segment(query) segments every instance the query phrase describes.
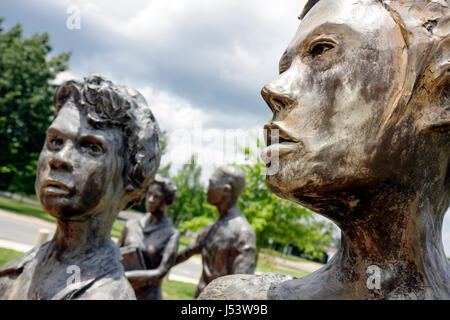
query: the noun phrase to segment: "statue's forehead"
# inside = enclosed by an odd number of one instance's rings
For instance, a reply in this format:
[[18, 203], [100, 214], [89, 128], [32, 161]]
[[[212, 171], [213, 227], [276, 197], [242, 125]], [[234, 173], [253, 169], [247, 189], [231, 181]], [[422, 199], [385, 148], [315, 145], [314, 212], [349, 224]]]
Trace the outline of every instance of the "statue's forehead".
[[347, 29], [362, 32], [368, 32], [376, 30], [386, 26], [386, 18], [389, 18], [389, 14], [380, 4], [373, 0], [321, 0], [313, 6], [303, 19], [298, 29], [296, 37], [298, 41], [309, 35], [318, 28], [324, 31], [332, 32], [340, 26]]
[[103, 130], [97, 129], [88, 122], [86, 112], [81, 108], [72, 103], [66, 103], [59, 111], [56, 117], [47, 130], [50, 131], [55, 130], [67, 136], [76, 137], [90, 135], [100, 138], [106, 142], [115, 143], [120, 135], [120, 128], [108, 127]]

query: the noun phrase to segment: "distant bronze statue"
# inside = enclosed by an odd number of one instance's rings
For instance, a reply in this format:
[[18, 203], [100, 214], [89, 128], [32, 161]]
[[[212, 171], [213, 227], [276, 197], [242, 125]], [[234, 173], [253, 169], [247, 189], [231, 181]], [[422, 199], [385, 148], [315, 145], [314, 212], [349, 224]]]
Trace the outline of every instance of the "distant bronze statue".
[[202, 230], [194, 242], [189, 245], [186, 249], [179, 253], [176, 260], [176, 264], [183, 262], [195, 254], [202, 253], [202, 274], [195, 295], [196, 298], [207, 284], [213, 280], [224, 275], [239, 274], [253, 274], [255, 269], [255, 252], [256, 248], [255, 235], [252, 228], [245, 217], [238, 208], [237, 203], [238, 198], [245, 188], [245, 176], [243, 172], [240, 168], [232, 166], [221, 166], [213, 174], [210, 180], [207, 195], [207, 199], [208, 203], [217, 207], [220, 216], [219, 219]]
[[[147, 192], [146, 203], [147, 212], [143, 218], [128, 221], [123, 231], [119, 242], [124, 258], [122, 262], [125, 268], [127, 277], [135, 291], [137, 299], [142, 300], [162, 300], [161, 286], [161, 282], [163, 278], [168, 272], [174, 263], [177, 255], [179, 240], [179, 232], [174, 226], [164, 210], [169, 206], [172, 205], [176, 197], [177, 189], [175, 183], [167, 178], [157, 175], [155, 181], [149, 188]], [[140, 262], [136, 265], [136, 260]]]
[[119, 212], [140, 202], [153, 179], [160, 162], [160, 135], [157, 123], [143, 96], [135, 90], [118, 85], [99, 76], [90, 76], [81, 81], [69, 81], [62, 84], [55, 94], [54, 103], [56, 110], [55, 118], [47, 131], [45, 142], [38, 161], [36, 184], [36, 192], [45, 211], [57, 219], [57, 229], [53, 239], [15, 259], [0, 269], [0, 299], [135, 299], [135, 294], [125, 276], [118, 247], [111, 239], [110, 234], [112, 226]]
[[268, 138], [266, 151], [271, 159], [268, 167], [279, 166], [278, 171], [266, 178], [272, 191], [281, 197], [294, 201], [333, 220], [342, 230], [342, 244], [338, 252], [325, 267], [301, 279], [272, 274], [257, 276], [231, 276], [218, 279], [210, 284], [200, 296], [205, 299], [450, 299], [450, 265], [444, 253], [442, 241], [442, 223], [450, 201], [450, 106], [449, 102], [450, 62], [449, 12], [447, 1], [327, 0], [309, 0], [300, 17], [302, 21], [295, 37], [280, 60], [280, 76], [262, 89], [262, 95], [273, 112], [273, 120], [267, 127], [270, 138], [279, 133], [279, 143]]

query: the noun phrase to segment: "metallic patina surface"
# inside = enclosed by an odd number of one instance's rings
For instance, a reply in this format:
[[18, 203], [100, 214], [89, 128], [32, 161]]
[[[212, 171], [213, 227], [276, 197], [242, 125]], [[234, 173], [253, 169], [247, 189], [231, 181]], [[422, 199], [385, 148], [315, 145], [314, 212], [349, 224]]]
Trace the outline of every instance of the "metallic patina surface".
[[81, 81], [68, 81], [60, 86], [54, 97], [56, 112], [55, 118], [47, 131], [46, 139], [38, 161], [36, 184], [36, 192], [45, 211], [57, 219], [57, 228], [54, 238], [2, 267], [0, 271], [0, 299], [136, 299], [133, 290], [126, 278], [120, 260], [119, 248], [110, 238], [111, 228], [119, 212], [141, 201], [157, 170], [160, 160], [159, 127], [142, 95], [133, 89], [118, 85], [99, 76], [90, 76]]
[[196, 298], [208, 283], [221, 276], [236, 274], [253, 274], [255, 269], [255, 259], [256, 243], [254, 231], [238, 207], [237, 202], [239, 196], [245, 188], [245, 175], [241, 169], [233, 166], [224, 166], [218, 168], [213, 174], [209, 182], [208, 192], [207, 197], [208, 203], [216, 206], [219, 212], [220, 216], [218, 220], [201, 231], [195, 241], [184, 250], [178, 254], [176, 264], [183, 262], [193, 255], [198, 253], [202, 253], [202, 275], [195, 294]]
[[[444, 253], [442, 241], [442, 222], [450, 201], [450, 174], [449, 170], [450, 140], [449, 72], [450, 62], [449, 13], [447, 1], [334, 0], [309, 1], [300, 17], [302, 21], [296, 35], [280, 60], [280, 76], [263, 88], [262, 95], [273, 112], [273, 120], [266, 127], [271, 132], [279, 132], [280, 143], [276, 144], [268, 139], [266, 152], [271, 154], [279, 148], [279, 170], [266, 178], [272, 191], [281, 197], [294, 201], [334, 221], [342, 229], [342, 242], [340, 250], [326, 266], [304, 278], [289, 280], [270, 286], [271, 278], [265, 275], [252, 278], [253, 286], [270, 287], [266, 296], [271, 299], [450, 299], [450, 265]], [[239, 292], [246, 290], [249, 280], [235, 277], [235, 281], [218, 279], [209, 285], [202, 294], [203, 299], [228, 298], [217, 294], [217, 287], [222, 285], [222, 291]]]
[[[174, 182], [167, 178], [157, 176], [154, 183], [150, 187], [147, 193], [146, 202], [147, 213], [140, 219], [128, 221], [123, 231], [118, 244], [122, 247], [132, 246], [137, 248], [142, 253], [144, 266], [138, 270], [133, 270], [126, 271], [126, 275], [135, 291], [137, 299], [142, 300], [158, 300], [162, 299], [161, 286], [161, 282], [174, 263], [177, 255], [179, 240], [179, 232], [173, 225], [169, 218], [165, 213], [165, 209], [173, 203], [176, 197], [177, 188]], [[128, 270], [127, 266], [124, 259], [124, 268]]]

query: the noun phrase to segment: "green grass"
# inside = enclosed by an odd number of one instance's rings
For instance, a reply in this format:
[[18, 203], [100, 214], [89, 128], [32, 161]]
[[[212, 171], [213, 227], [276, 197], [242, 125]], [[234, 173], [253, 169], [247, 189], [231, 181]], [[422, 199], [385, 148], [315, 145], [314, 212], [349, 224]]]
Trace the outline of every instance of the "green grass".
[[2, 266], [9, 261], [14, 259], [22, 255], [24, 253], [8, 249], [2, 248], [0, 248], [0, 267]]
[[179, 252], [183, 250], [189, 245], [192, 240], [188, 237], [184, 236], [180, 236], [178, 251]]
[[260, 253], [270, 256], [278, 257], [283, 259], [295, 262], [311, 262], [313, 261], [303, 258], [292, 255], [285, 255], [275, 250], [271, 250], [267, 248], [261, 248]]
[[[21, 202], [17, 200], [5, 197], [0, 197], [0, 208], [9, 211], [21, 214], [38, 218], [47, 221], [52, 222], [56, 222], [56, 219], [45, 212], [40, 205]], [[120, 221], [116, 221], [113, 225], [111, 232], [111, 236], [114, 237], [119, 238], [123, 229], [125, 225], [122, 218]]]
[[256, 267], [256, 271], [263, 272], [271, 272], [281, 274], [286, 274], [291, 275], [297, 278], [300, 278], [309, 274], [309, 272], [301, 270], [288, 267], [280, 266], [269, 261], [265, 259], [260, 256]]
[[111, 232], [111, 236], [116, 238], [120, 238], [123, 228], [124, 230], [125, 224], [125, 223], [121, 221], [117, 221], [113, 224]]
[[21, 202], [18, 200], [13, 199], [4, 197], [0, 197], [0, 208], [2, 209], [29, 216], [32, 216], [44, 220], [52, 222], [56, 222], [56, 219], [48, 214], [42, 209], [40, 205]]
[[196, 285], [190, 283], [186, 283], [177, 281], [172, 281], [165, 279], [162, 284], [163, 300], [193, 300], [196, 288]]

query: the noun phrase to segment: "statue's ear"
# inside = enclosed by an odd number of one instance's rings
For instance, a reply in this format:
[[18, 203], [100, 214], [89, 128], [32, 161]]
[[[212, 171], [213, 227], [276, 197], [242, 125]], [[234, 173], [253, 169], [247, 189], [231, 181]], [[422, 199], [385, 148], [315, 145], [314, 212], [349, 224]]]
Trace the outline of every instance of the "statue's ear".
[[231, 185], [229, 184], [225, 184], [223, 188], [225, 192], [230, 193], [231, 193], [232, 189]]

